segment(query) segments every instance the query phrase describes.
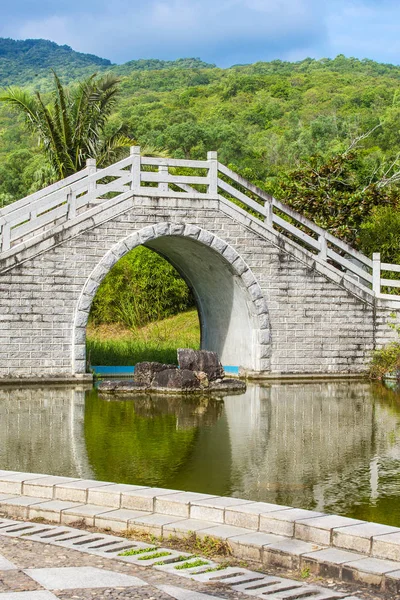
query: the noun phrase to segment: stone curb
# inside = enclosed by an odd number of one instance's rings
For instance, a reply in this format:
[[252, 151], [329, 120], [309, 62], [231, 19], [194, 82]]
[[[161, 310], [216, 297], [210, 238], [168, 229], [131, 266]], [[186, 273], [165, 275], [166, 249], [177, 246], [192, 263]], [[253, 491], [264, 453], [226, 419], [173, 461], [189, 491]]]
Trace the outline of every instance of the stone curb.
[[225, 541], [230, 545], [233, 555], [238, 558], [291, 569], [310, 569], [313, 573], [341, 580], [353, 581], [400, 591], [400, 528], [283, 506], [229, 497], [222, 497], [182, 491], [29, 473], [0, 471], [0, 512], [10, 518], [33, 519], [42, 518], [61, 525], [69, 525], [80, 520], [87, 525], [111, 532], [124, 533], [130, 530], [142, 531], [166, 538], [170, 536], [183, 537], [193, 533], [200, 537], [211, 536]]

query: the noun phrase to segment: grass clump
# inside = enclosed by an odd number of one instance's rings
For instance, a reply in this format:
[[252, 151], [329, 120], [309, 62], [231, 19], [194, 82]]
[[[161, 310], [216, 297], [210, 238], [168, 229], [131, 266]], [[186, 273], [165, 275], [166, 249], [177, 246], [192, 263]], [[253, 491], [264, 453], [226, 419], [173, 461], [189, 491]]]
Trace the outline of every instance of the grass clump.
[[151, 548], [139, 549], [129, 549], [117, 555], [119, 556], [133, 556], [151, 552], [153, 552], [156, 550], [156, 546]]
[[140, 556], [139, 556], [138, 560], [150, 560], [167, 556], [170, 556], [171, 553], [167, 551], [159, 551], [161, 552], [156, 552], [152, 554], [147, 554]]
[[209, 564], [209, 562], [204, 560], [200, 558], [199, 558], [194, 561], [190, 563], [190, 560], [180, 565], [175, 566], [176, 571], [177, 570], [182, 570], [186, 569], [193, 568]]

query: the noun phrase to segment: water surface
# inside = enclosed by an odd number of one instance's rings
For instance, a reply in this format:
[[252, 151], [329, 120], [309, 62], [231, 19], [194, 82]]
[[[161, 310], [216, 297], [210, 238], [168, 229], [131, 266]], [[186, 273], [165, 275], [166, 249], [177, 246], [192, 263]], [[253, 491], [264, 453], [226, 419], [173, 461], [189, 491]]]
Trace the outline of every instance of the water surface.
[[251, 384], [244, 395], [219, 398], [138, 397], [134, 399], [112, 400], [99, 398], [96, 390], [86, 391], [81, 387], [0, 388], [0, 469], [36, 472], [205, 492], [220, 495], [227, 495], [335, 513], [400, 526], [400, 395], [379, 385], [366, 382], [335, 382]]

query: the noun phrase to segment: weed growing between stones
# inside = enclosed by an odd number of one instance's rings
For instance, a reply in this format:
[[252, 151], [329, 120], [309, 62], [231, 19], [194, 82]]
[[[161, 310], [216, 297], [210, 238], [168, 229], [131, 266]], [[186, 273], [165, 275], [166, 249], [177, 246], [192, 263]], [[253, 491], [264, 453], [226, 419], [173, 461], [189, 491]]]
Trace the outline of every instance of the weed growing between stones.
[[209, 564], [208, 561], [203, 560], [200, 558], [198, 558], [194, 561], [188, 561], [180, 565], [173, 567], [177, 570], [182, 570], [186, 569], [193, 568]]
[[133, 556], [146, 553], [153, 552], [156, 550], [156, 546], [151, 548], [137, 549], [132, 549], [119, 553], [118, 556]]
[[150, 560], [167, 556], [170, 556], [170, 552], [166, 551], [159, 551], [161, 552], [156, 552], [152, 554], [147, 554], [143, 556], [143, 555], [138, 557], [138, 560]]

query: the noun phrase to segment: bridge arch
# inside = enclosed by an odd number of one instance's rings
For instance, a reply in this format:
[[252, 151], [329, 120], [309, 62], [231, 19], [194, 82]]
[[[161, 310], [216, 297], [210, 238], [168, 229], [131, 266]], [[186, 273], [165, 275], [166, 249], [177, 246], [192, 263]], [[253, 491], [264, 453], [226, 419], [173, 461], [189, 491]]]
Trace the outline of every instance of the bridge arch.
[[114, 264], [128, 252], [139, 245], [144, 245], [166, 258], [178, 271], [192, 290], [196, 299], [201, 328], [201, 347], [218, 353], [224, 365], [240, 366], [248, 370], [259, 371], [262, 359], [264, 365], [270, 354], [270, 326], [267, 305], [260, 287], [250, 268], [232, 246], [209, 231], [193, 225], [165, 222], [144, 228], [131, 234], [113, 246], [103, 257], [87, 279], [77, 303], [74, 320], [72, 370], [74, 374], [83, 374], [86, 369], [86, 330], [90, 309], [99, 285]]

